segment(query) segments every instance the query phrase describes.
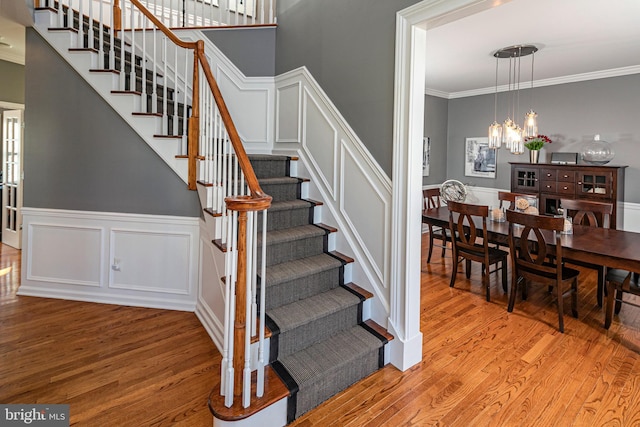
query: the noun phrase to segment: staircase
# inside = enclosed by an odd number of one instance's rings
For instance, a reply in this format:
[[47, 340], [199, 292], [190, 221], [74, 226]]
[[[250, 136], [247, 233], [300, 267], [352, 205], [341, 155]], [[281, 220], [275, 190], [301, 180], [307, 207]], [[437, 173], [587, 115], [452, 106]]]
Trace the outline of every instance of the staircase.
[[270, 359], [272, 366], [290, 390], [288, 417], [289, 422], [312, 409], [327, 399], [380, 368], [384, 365], [384, 346], [391, 337], [372, 321], [363, 321], [363, 306], [373, 295], [355, 284], [344, 282], [345, 271], [353, 260], [338, 252], [329, 250], [329, 235], [338, 230], [323, 224], [313, 224], [314, 212], [321, 203], [300, 198], [305, 180], [289, 176], [291, 158], [282, 156], [253, 155], [250, 159], [263, 190], [274, 198], [269, 212], [267, 230], [266, 305], [267, 324], [271, 330]]
[[[258, 277], [258, 288], [266, 283], [266, 305], [257, 309], [265, 312], [270, 335], [269, 348], [269, 364], [289, 390], [286, 419], [290, 422], [317, 406], [329, 398], [385, 365], [384, 346], [392, 337], [381, 327], [362, 315], [373, 294], [352, 283], [345, 283], [353, 260], [347, 256], [332, 250], [331, 235], [338, 232], [334, 227], [314, 222], [315, 209], [321, 209], [322, 202], [302, 199], [307, 180], [290, 176], [291, 165], [296, 159], [285, 156], [251, 155], [250, 161], [262, 190], [273, 198], [268, 212], [266, 242], [258, 235], [258, 247], [266, 243], [266, 274]], [[71, 40], [69, 50], [75, 54], [79, 52], [91, 56], [73, 65], [77, 68], [85, 61], [89, 75], [107, 76], [102, 95], [106, 98], [130, 97], [134, 100], [124, 110], [116, 108], [118, 100], [111, 103], [130, 123], [152, 119], [151, 132], [138, 132], [153, 148], [158, 139], [176, 140], [175, 146], [158, 153], [186, 182], [186, 155], [174, 154], [183, 152], [187, 133], [185, 122], [192, 108], [179, 100], [169, 80], [144, 58], [128, 51], [127, 43], [114, 37], [114, 57], [99, 52], [110, 52], [110, 28], [104, 26], [101, 38], [99, 28], [86, 17], [69, 13], [65, 7], [64, 29], [48, 29], [52, 38], [57, 33]], [[227, 248], [221, 240], [221, 208], [213, 204], [214, 178], [209, 177], [198, 180], [198, 191], [211, 241], [223, 251]], [[76, 36], [79, 22], [83, 22], [84, 34], [93, 26], [93, 40], [85, 36], [79, 45]], [[73, 16], [74, 25], [69, 25], [67, 16]], [[212, 412], [217, 415], [220, 411], [212, 404]], [[44, 18], [46, 22], [54, 22], [55, 17]], [[118, 82], [118, 90], [108, 86]], [[56, 15], [56, 10], [52, 9], [46, 12]], [[199, 158], [199, 163], [204, 164], [206, 158]], [[258, 272], [262, 258], [258, 257]]]

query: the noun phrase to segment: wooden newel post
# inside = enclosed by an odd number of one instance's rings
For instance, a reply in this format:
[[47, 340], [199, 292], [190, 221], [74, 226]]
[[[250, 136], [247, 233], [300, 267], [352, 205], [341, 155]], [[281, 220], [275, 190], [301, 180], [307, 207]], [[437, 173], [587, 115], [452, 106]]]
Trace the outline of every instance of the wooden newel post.
[[246, 326], [246, 303], [247, 299], [246, 290], [246, 261], [247, 254], [246, 241], [247, 211], [238, 211], [238, 218], [237, 255], [237, 274], [235, 302], [234, 341], [234, 395], [241, 398], [243, 390], [243, 378], [245, 346]]
[[194, 54], [192, 94], [192, 113], [189, 119], [188, 136], [188, 188], [191, 190], [196, 190], [196, 170], [197, 158], [199, 150], [199, 65], [199, 59], [204, 53], [204, 41], [198, 40]]
[[119, 31], [122, 29], [122, 25], [121, 18], [122, 11], [120, 7], [120, 0], [114, 0], [113, 15], [113, 26], [115, 31]]

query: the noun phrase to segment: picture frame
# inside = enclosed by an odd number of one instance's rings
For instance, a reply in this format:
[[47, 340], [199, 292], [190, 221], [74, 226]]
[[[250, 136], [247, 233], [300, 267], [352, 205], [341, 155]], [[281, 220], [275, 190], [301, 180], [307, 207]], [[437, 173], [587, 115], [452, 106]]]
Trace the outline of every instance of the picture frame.
[[465, 139], [465, 176], [488, 178], [496, 179], [497, 150], [488, 147], [488, 137], [471, 137]]
[[423, 140], [423, 145], [422, 168], [422, 176], [429, 176], [430, 168], [430, 138], [428, 137], [424, 137]]

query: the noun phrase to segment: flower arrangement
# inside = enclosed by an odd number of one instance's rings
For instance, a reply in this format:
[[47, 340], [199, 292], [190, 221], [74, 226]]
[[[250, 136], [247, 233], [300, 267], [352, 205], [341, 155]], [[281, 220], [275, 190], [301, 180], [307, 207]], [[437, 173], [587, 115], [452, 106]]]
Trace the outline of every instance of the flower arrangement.
[[552, 143], [552, 140], [545, 135], [536, 135], [538, 136], [533, 136], [525, 138], [525, 142], [524, 145], [527, 149], [532, 150], [541, 150], [546, 143]]

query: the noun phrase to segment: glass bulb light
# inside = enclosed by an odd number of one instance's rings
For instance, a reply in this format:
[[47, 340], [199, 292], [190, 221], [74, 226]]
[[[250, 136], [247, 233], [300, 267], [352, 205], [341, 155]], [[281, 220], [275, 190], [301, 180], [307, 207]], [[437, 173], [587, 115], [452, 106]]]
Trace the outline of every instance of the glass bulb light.
[[504, 122], [502, 126], [502, 141], [507, 149], [511, 149], [511, 143], [512, 139], [509, 137], [511, 136], [510, 131], [514, 125], [514, 122], [508, 117]]
[[512, 132], [513, 137], [510, 150], [512, 154], [520, 155], [524, 153], [524, 141], [522, 137], [522, 129], [517, 125]]
[[537, 116], [538, 116], [536, 112], [531, 109], [525, 116], [524, 126], [523, 133], [523, 137], [533, 137], [538, 135]]
[[496, 121], [494, 121], [489, 128], [488, 133], [488, 148], [501, 148], [502, 144], [502, 126]]

